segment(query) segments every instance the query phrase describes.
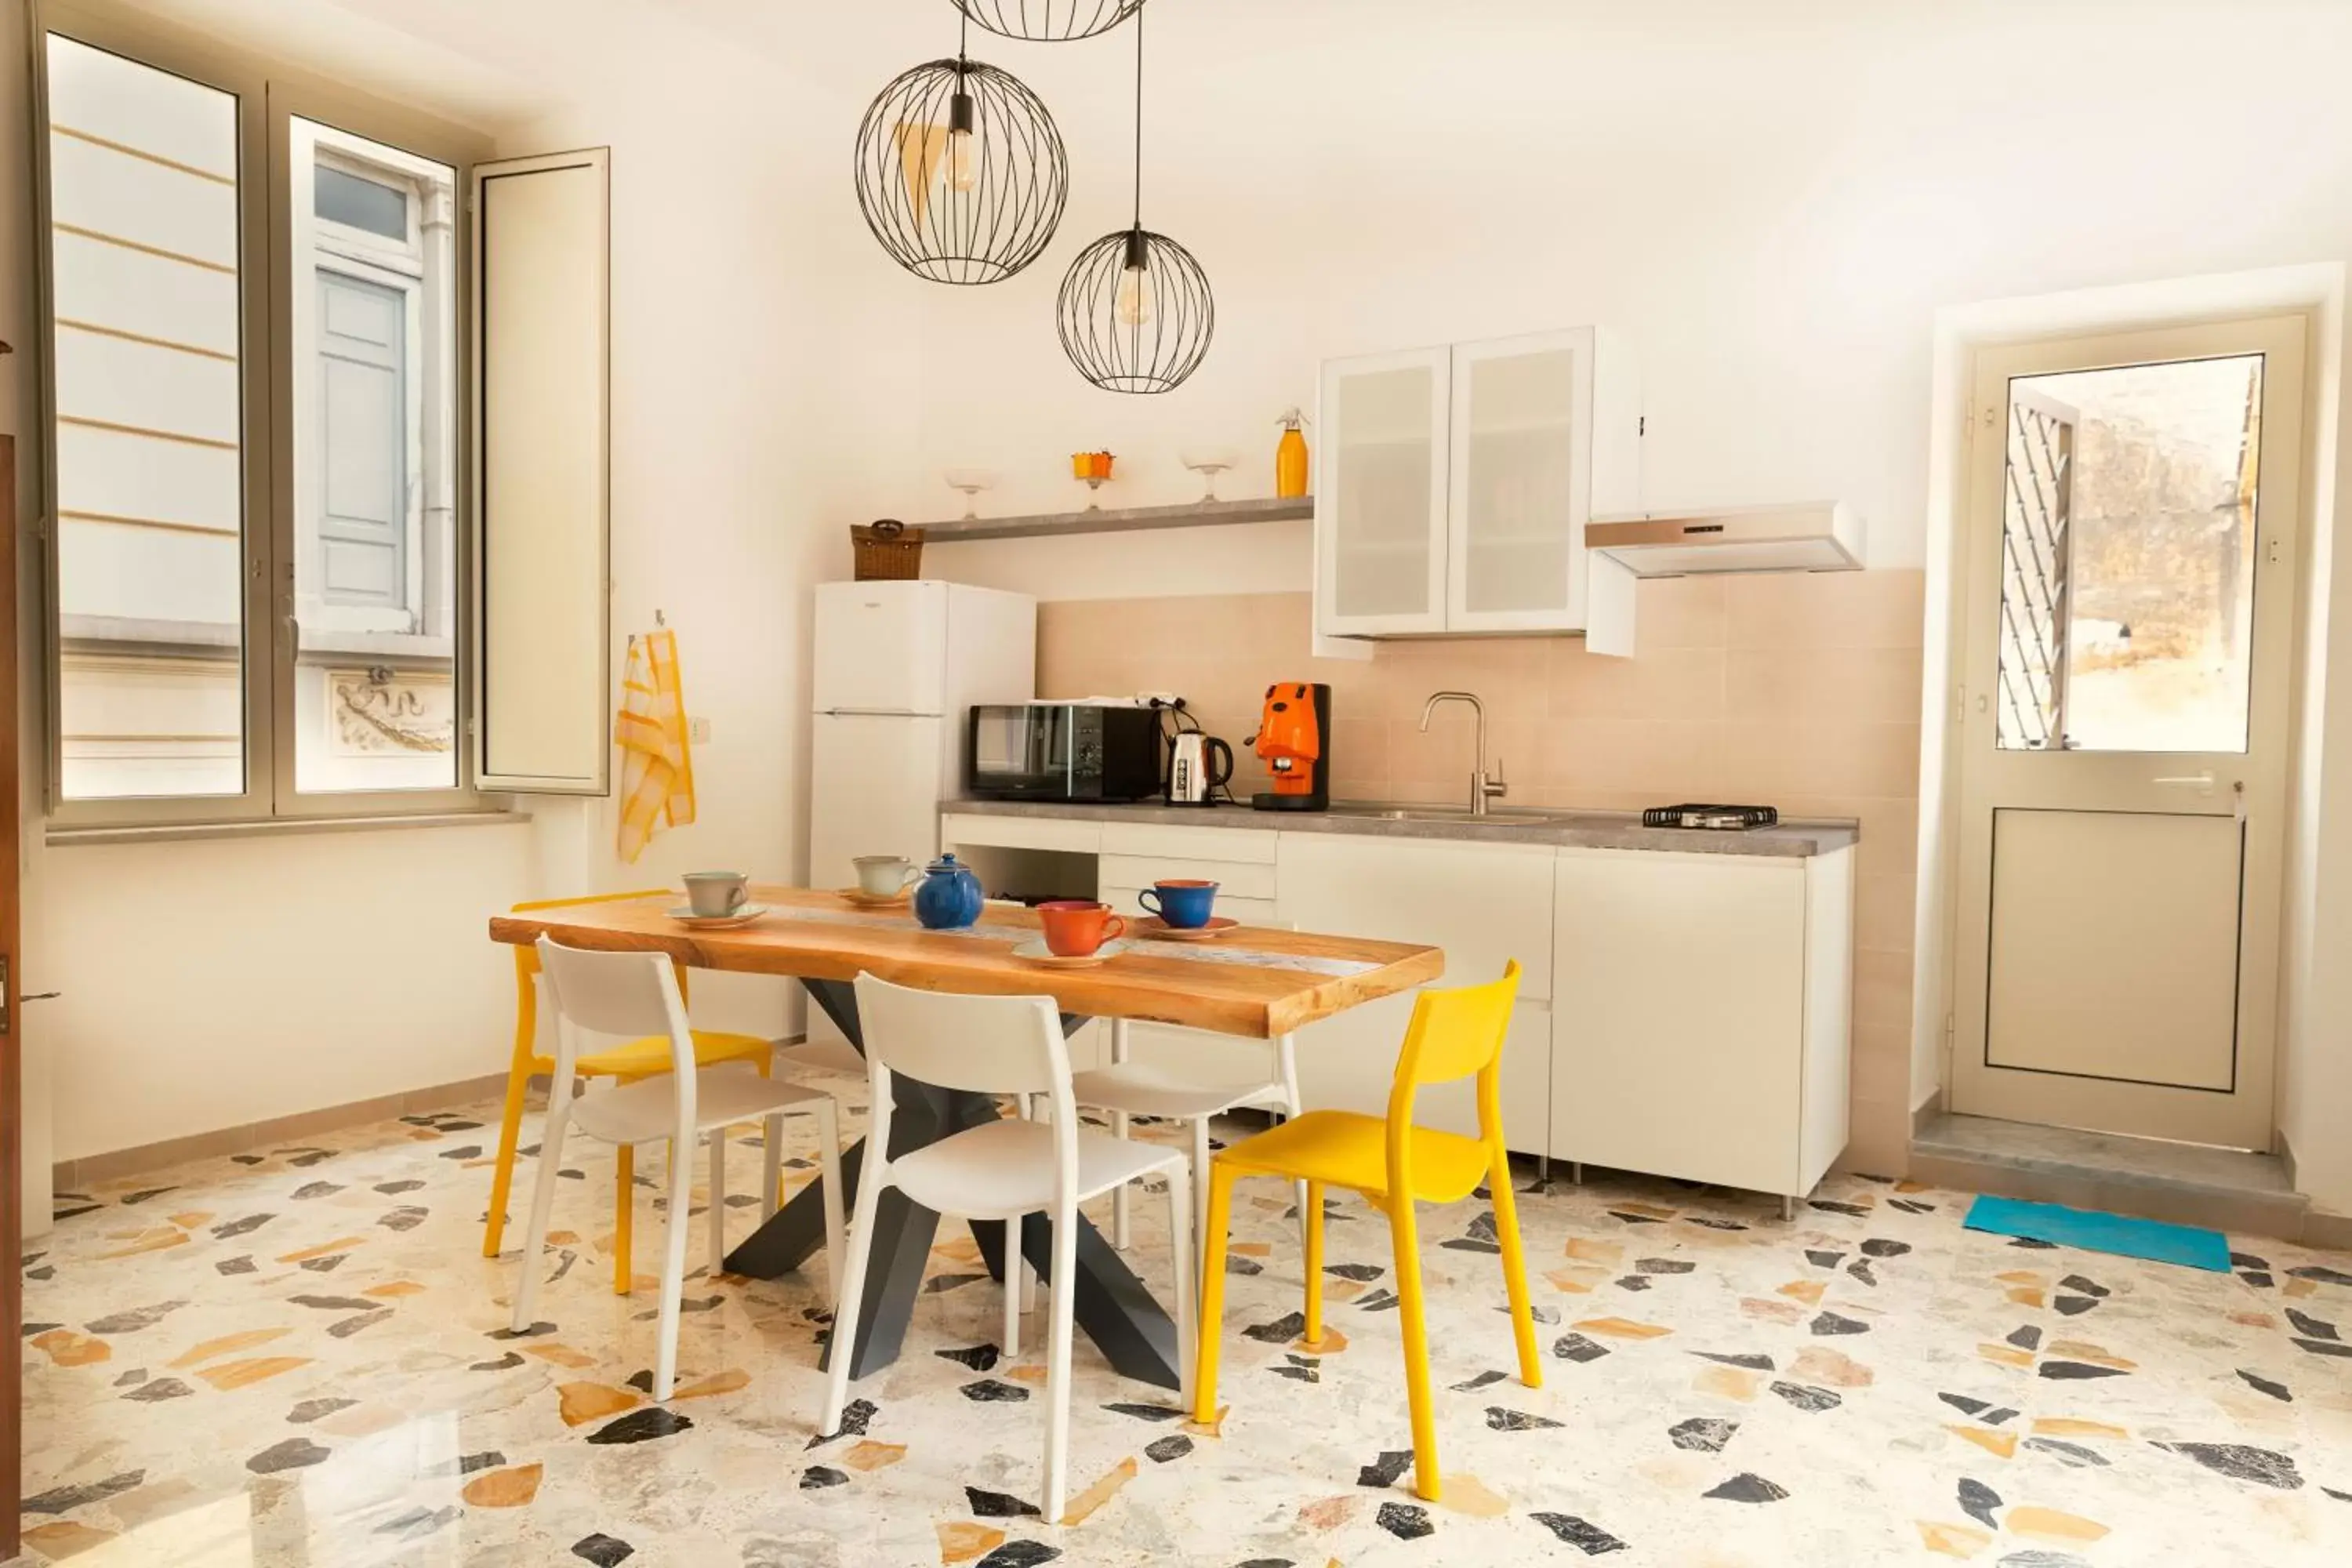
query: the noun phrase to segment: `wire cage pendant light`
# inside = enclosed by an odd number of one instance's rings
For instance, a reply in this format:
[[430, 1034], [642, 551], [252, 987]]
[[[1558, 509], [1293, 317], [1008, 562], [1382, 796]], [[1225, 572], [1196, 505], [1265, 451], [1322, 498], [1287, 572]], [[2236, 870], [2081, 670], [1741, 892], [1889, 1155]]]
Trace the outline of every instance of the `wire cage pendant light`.
[[1084, 247], [1065, 275], [1058, 296], [1058, 325], [1065, 352], [1087, 381], [1107, 391], [1140, 395], [1166, 393], [1182, 384], [1203, 363], [1214, 331], [1214, 302], [1207, 274], [1191, 252], [1174, 239], [1144, 227], [1140, 203], [1143, 69], [1142, 17], [1137, 15], [1137, 149], [1135, 218], [1129, 227], [1105, 236]]
[[1147, 0], [953, 0], [968, 18], [992, 33], [1024, 41], [1057, 42], [1089, 38], [1111, 30], [1141, 10]]
[[955, 285], [981, 285], [1003, 281], [1031, 265], [1054, 238], [1067, 199], [1067, 153], [1049, 111], [1034, 92], [1012, 75], [959, 51], [957, 58], [920, 64], [892, 80], [868, 108], [857, 135], [854, 180], [861, 212], [877, 241], [902, 268], [927, 280]]

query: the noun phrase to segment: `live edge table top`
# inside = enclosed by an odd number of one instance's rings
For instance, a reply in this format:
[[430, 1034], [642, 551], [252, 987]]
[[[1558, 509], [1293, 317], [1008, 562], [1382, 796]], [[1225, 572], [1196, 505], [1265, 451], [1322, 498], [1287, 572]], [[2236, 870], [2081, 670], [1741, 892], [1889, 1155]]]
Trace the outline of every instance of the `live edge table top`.
[[925, 930], [907, 905], [862, 907], [835, 892], [758, 885], [751, 897], [769, 911], [746, 926], [726, 930], [689, 929], [666, 912], [684, 900], [679, 894], [492, 917], [488, 931], [495, 942], [523, 945], [546, 933], [563, 945], [596, 950], [664, 952], [692, 967], [815, 980], [849, 981], [862, 972], [913, 987], [964, 994], [1051, 995], [1066, 1014], [1158, 1022], [1240, 1037], [1273, 1038], [1369, 1001], [1434, 981], [1444, 973], [1440, 948], [1245, 926], [1212, 941], [1183, 942], [1129, 938], [1127, 951], [1092, 966], [1062, 967], [1015, 958], [1012, 949], [1038, 934], [1036, 915], [1017, 905], [990, 903], [976, 926], [954, 932]]

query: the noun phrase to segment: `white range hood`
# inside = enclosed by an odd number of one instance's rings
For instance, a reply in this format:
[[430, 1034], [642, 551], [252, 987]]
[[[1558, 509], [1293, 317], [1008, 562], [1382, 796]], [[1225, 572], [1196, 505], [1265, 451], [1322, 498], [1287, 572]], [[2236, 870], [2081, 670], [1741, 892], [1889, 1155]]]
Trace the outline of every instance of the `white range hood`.
[[1639, 577], [1788, 571], [1819, 572], [1857, 570], [1863, 567], [1864, 523], [1843, 502], [1824, 501], [1651, 517], [1597, 520], [1587, 525], [1586, 543], [1596, 555], [1612, 560]]

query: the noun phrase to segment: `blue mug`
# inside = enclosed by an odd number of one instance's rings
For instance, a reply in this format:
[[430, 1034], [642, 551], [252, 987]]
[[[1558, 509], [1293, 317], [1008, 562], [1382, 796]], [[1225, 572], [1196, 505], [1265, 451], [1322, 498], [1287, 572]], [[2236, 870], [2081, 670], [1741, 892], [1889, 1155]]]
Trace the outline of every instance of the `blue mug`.
[[1214, 881], [1192, 879], [1162, 880], [1139, 894], [1139, 904], [1160, 918], [1171, 929], [1190, 930], [1203, 928], [1210, 921], [1218, 884]]

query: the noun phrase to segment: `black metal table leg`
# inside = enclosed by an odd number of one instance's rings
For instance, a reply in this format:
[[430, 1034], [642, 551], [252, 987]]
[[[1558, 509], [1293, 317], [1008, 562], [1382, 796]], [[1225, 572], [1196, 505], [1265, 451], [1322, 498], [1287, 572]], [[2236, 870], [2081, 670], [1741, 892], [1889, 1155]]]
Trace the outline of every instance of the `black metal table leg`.
[[[1073, 1317], [1121, 1375], [1171, 1389], [1181, 1386], [1174, 1324], [1148, 1289], [1091, 1223], [1079, 1218]], [[851, 1373], [861, 1378], [897, 1359], [921, 1284], [939, 1215], [893, 1190], [877, 1205], [875, 1242]], [[822, 1199], [812, 1184], [770, 1218], [725, 1259], [729, 1271], [765, 1279], [793, 1270], [824, 1246]], [[892, 1122], [894, 1154], [902, 1155], [964, 1129], [998, 1119], [998, 1109], [991, 1097], [950, 1090], [900, 1078]], [[850, 982], [803, 981], [813, 998], [862, 1052], [864, 1047]], [[1023, 1227], [1023, 1255], [1050, 1284], [1051, 1225], [1040, 1215], [1028, 1216]], [[1004, 1279], [1003, 1223], [975, 1221], [970, 1226], [993, 1279]], [[865, 1148], [863, 1139], [844, 1152], [845, 1208], [853, 1206]], [[1065, 1015], [1066, 1032], [1087, 1020]]]
[[[728, 1271], [751, 1278], [773, 1279], [794, 1270], [823, 1247], [824, 1239], [822, 1195], [816, 1184], [811, 1184], [793, 1197], [724, 1259]], [[852, 985], [839, 982], [803, 981], [805, 990], [862, 1054], [863, 1045]], [[859, 1138], [842, 1152], [844, 1214], [853, 1213], [866, 1140]], [[897, 1139], [903, 1152], [945, 1135], [937, 1130], [915, 1128], [909, 1116], [908, 1131]], [[878, 1260], [887, 1249], [877, 1247], [876, 1256]]]

